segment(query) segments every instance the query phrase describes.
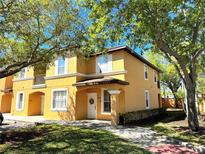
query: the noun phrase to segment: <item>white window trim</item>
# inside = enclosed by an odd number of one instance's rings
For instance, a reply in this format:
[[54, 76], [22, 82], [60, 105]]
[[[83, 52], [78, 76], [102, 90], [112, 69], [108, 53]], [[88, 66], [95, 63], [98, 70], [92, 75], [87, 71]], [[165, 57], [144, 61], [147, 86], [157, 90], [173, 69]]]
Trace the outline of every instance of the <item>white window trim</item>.
[[[157, 84], [158, 78], [157, 72], [154, 70], [153, 71], [153, 79], [155, 84]], [[155, 75], [156, 77], [156, 83], [155, 80]]]
[[26, 73], [28, 69], [27, 68], [27, 67], [21, 69], [25, 69], [25, 74], [23, 78], [20, 78], [20, 73], [19, 71], [18, 78], [19, 79], [26, 79]]
[[105, 112], [104, 109], [104, 90], [108, 90], [109, 89], [102, 88], [101, 91], [101, 114], [107, 115], [111, 115], [111, 112]]
[[[150, 99], [149, 90], [145, 90], [145, 107], [146, 109], [150, 109]], [[146, 93], [148, 93], [148, 108], [146, 105]]]
[[[51, 94], [52, 92], [51, 97], [51, 111], [68, 111], [68, 97], [69, 99], [68, 89], [66, 88], [61, 88], [57, 89], [52, 89], [52, 90]], [[55, 91], [66, 91], [66, 107], [64, 108], [53, 108], [53, 95]]]
[[62, 57], [58, 57], [55, 61], [55, 74], [56, 76], [60, 76], [68, 73], [68, 58], [65, 58], [65, 65], [64, 68], [65, 66], [64, 74], [58, 74], [58, 59]]
[[[25, 97], [24, 99], [25, 95], [23, 91], [19, 91], [16, 96], [16, 110], [19, 111], [23, 111], [24, 109], [24, 101]], [[19, 107], [18, 109], [19, 97], [20, 94], [24, 94], [23, 95], [22, 108], [20, 109]]]
[[[147, 80], [148, 80], [149, 76], [148, 78], [148, 65], [146, 64], [144, 64], [144, 79]], [[146, 67], [147, 69], [147, 78], [145, 77]]]
[[108, 60], [108, 71], [106, 72], [102, 72], [104, 73], [108, 73], [113, 71], [112, 66], [113, 68], [112, 63], [112, 54], [107, 54], [109, 55], [101, 55], [97, 56], [95, 60], [96, 66], [96, 73], [99, 74], [100, 73], [98, 65], [98, 59], [103, 56], [107, 56]]

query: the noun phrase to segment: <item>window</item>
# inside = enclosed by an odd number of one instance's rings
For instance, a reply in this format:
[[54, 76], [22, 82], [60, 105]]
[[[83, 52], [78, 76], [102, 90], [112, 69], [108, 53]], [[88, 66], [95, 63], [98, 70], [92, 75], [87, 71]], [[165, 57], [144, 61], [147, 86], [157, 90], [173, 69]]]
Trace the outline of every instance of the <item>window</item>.
[[55, 64], [56, 68], [56, 74], [58, 75], [62, 75], [67, 73], [67, 59], [63, 58], [64, 57], [60, 57], [56, 60]]
[[52, 105], [52, 110], [67, 110], [67, 90], [53, 90]]
[[157, 84], [157, 72], [155, 70], [153, 74], [154, 74], [153, 80], [154, 78], [154, 83]]
[[23, 92], [19, 92], [17, 95], [16, 100], [16, 109], [19, 110], [23, 110], [24, 100], [24, 93]]
[[26, 68], [25, 68], [21, 69], [21, 71], [19, 73], [19, 79], [22, 79], [26, 77]]
[[145, 103], [146, 109], [149, 109], [150, 108], [149, 95], [149, 91], [147, 90], [145, 90]]
[[112, 70], [112, 55], [104, 56], [105, 55], [101, 55], [97, 57], [96, 70], [97, 73], [102, 73], [111, 72]]
[[103, 106], [102, 109], [103, 107], [103, 112], [108, 113], [112, 112], [111, 111], [111, 97], [108, 91], [107, 90], [103, 90], [103, 97], [102, 95], [103, 99], [102, 102], [103, 100]]
[[145, 80], [148, 80], [148, 67], [145, 63], [144, 68], [144, 76]]

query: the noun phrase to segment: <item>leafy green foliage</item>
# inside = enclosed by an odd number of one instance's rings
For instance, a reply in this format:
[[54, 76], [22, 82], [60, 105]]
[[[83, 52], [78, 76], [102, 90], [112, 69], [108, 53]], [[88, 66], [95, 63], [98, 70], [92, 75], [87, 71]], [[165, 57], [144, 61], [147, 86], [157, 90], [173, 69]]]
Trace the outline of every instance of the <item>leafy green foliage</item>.
[[4, 1], [1, 1], [0, 6], [0, 63], [1, 70], [0, 75], [1, 78], [12, 74], [17, 72], [24, 67], [35, 64], [40, 62], [44, 63], [48, 63], [52, 62], [56, 55], [61, 55], [70, 54], [77, 51], [81, 46], [81, 41], [85, 39], [84, 35], [86, 31], [85, 24], [81, 19], [79, 8], [75, 7], [74, 2], [65, 0], [34, 0], [28, 0], [24, 1], [20, 0], [8, 0]]

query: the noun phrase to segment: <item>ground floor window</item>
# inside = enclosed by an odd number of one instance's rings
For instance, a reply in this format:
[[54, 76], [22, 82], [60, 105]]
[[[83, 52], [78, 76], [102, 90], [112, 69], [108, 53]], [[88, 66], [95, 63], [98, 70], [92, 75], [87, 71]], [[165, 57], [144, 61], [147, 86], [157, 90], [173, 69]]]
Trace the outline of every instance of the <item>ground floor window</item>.
[[67, 89], [60, 89], [56, 90], [53, 90], [52, 95], [52, 110], [62, 110], [60, 111], [64, 110], [67, 110], [67, 94], [68, 96], [67, 91]]
[[23, 110], [24, 102], [24, 93], [23, 92], [19, 92], [18, 94], [17, 92], [16, 103], [16, 109], [19, 110]]
[[107, 90], [103, 90], [103, 103], [102, 101], [103, 105], [103, 112], [110, 113], [111, 111], [111, 97], [108, 91]]
[[149, 109], [150, 107], [149, 92], [148, 90], [145, 90], [145, 103], [146, 109]]

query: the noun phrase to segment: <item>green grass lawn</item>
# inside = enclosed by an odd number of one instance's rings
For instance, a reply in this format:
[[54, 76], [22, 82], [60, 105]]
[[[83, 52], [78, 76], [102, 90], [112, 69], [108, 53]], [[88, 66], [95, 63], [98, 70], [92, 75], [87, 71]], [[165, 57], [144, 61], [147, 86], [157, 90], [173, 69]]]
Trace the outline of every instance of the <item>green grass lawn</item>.
[[69, 126], [53, 125], [41, 125], [36, 127], [20, 129], [14, 131], [6, 132], [4, 134], [4, 143], [0, 145], [0, 153], [21, 153], [19, 154], [26, 153], [62, 153], [150, 153], [133, 144], [118, 137], [114, 135], [107, 131], [92, 129]]
[[151, 127], [151, 129], [156, 131], [162, 134], [173, 138], [182, 140], [196, 145], [205, 145], [205, 121], [201, 120], [200, 121], [200, 130], [197, 132], [193, 132], [188, 128], [188, 124], [187, 119], [186, 120], [184, 116], [183, 118], [183, 111], [181, 110], [175, 110], [171, 109], [173, 110], [168, 110], [166, 111], [166, 115], [162, 116], [159, 118], [148, 123], [144, 124], [144, 126], [149, 127]]

